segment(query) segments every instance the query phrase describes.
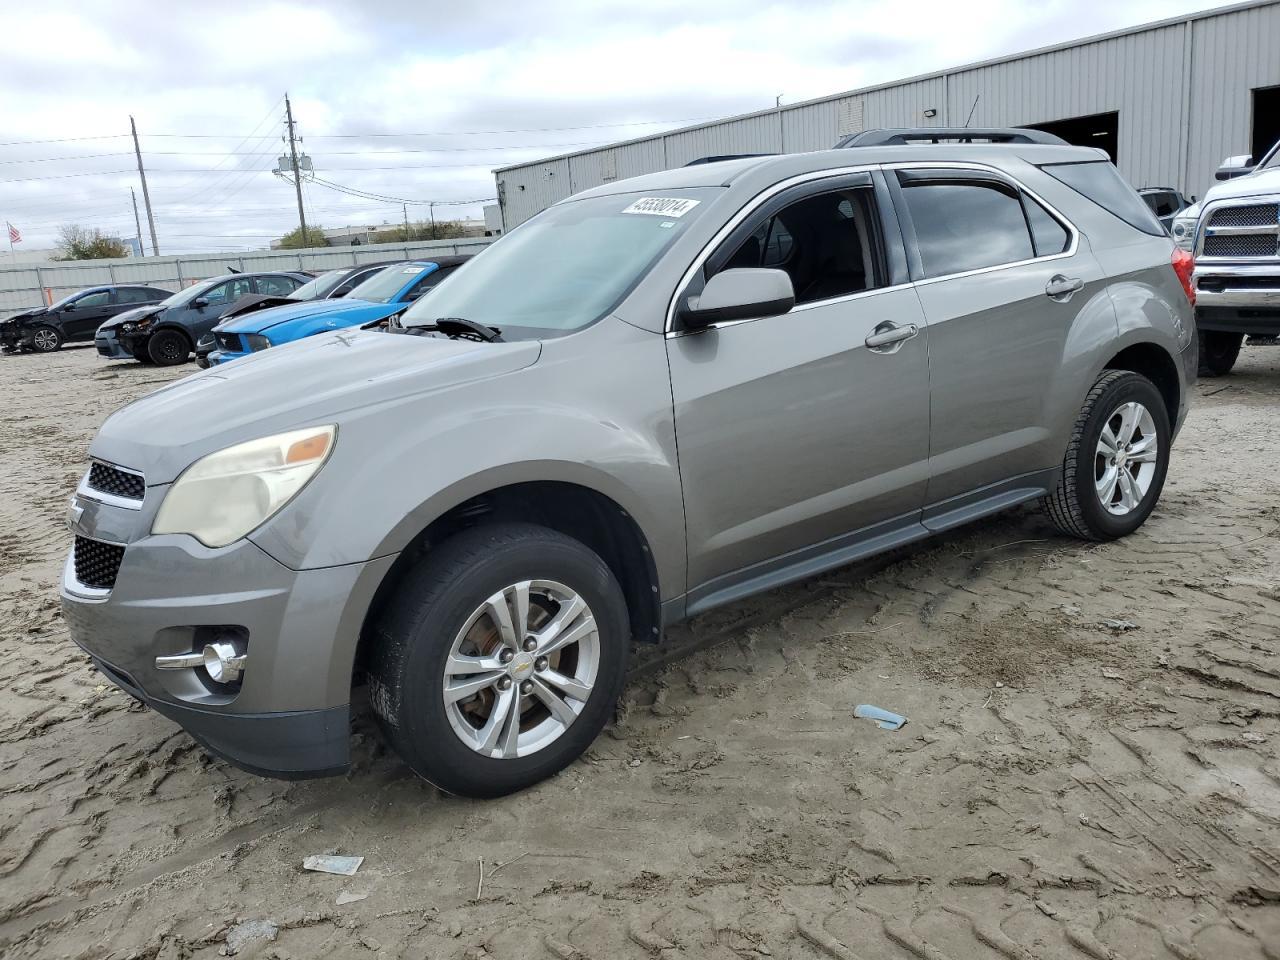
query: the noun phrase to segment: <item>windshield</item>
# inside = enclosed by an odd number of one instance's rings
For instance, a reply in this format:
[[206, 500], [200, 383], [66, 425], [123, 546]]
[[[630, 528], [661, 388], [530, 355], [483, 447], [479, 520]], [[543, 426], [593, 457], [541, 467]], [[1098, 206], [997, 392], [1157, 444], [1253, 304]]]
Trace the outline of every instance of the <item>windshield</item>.
[[75, 299], [95, 291], [78, 290], [56, 301], [47, 308], [54, 311], [67, 303]]
[[217, 277], [197, 283], [178, 292], [161, 302], [158, 306], [167, 308], [184, 305], [197, 297], [202, 295], [227, 278]]
[[1258, 165], [1258, 169], [1280, 169], [1280, 141], [1278, 141], [1262, 159]]
[[403, 326], [424, 326], [441, 317], [461, 318], [500, 329], [507, 340], [522, 327], [548, 334], [582, 329], [610, 312], [644, 275], [661, 254], [698, 218], [713, 194], [708, 188], [686, 188], [671, 196], [616, 195], [571, 201], [553, 206], [511, 232], [443, 282], [402, 316]]
[[376, 273], [350, 291], [346, 298], [381, 303], [388, 303], [415, 277], [424, 273], [429, 268], [422, 264], [413, 263], [388, 267]]
[[286, 298], [291, 300], [304, 301], [323, 298], [338, 285], [342, 278], [351, 271], [344, 269], [334, 269], [320, 274], [310, 281], [297, 288]]

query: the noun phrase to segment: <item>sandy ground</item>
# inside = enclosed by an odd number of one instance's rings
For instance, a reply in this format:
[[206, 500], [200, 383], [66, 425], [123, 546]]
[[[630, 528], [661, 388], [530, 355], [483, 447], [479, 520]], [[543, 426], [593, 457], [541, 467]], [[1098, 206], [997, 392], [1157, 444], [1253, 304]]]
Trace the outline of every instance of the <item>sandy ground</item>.
[[[632, 958], [1160, 958], [1280, 958], [1280, 348], [1249, 348], [1232, 378], [1201, 383], [1159, 510], [1140, 533], [1115, 545], [1085, 545], [1058, 537], [1033, 509], [978, 524], [887, 561], [845, 569], [704, 618], [671, 637], [667, 654], [642, 657], [616, 724], [566, 773], [524, 794], [491, 803], [450, 800], [406, 773], [366, 721], [357, 721], [354, 770], [345, 778], [291, 784], [259, 779], [211, 759], [177, 728], [108, 685], [66, 639], [54, 585], [69, 541], [61, 520], [93, 430], [109, 411], [171, 377], [152, 367], [107, 364], [85, 349], [0, 359], [0, 809], [0, 953], [7, 957], [181, 957]], [[317, 852], [365, 856], [354, 878], [303, 873], [300, 861]], [[903, 730], [887, 733], [851, 714], [864, 701], [909, 715]]]

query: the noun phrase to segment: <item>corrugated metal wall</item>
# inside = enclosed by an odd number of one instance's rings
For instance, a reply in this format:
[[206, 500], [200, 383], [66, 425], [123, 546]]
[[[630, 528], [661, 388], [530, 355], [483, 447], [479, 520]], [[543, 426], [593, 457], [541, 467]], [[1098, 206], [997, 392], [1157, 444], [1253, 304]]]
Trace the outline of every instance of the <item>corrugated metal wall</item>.
[[1173, 185], [1199, 197], [1209, 185], [1222, 157], [1249, 152], [1253, 88], [1280, 85], [1280, 2], [1244, 5], [1044, 51], [738, 117], [496, 172], [507, 230], [558, 200], [602, 183], [679, 166], [699, 157], [725, 154], [810, 151], [830, 148], [844, 133], [879, 127], [963, 125], [973, 108], [972, 126], [1003, 126], [1035, 124], [1119, 111], [1118, 166], [1133, 185]]

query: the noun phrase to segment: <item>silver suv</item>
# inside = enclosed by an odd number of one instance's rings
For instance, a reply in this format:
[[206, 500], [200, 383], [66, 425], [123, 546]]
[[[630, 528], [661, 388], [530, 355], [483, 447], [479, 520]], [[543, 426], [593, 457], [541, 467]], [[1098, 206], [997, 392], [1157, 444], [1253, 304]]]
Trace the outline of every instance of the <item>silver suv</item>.
[[68, 518], [75, 536], [60, 594], [71, 635], [108, 677], [237, 766], [285, 777], [334, 773], [347, 767], [352, 686], [362, 678], [387, 739], [416, 772], [451, 793], [493, 797], [528, 786], [571, 763], [607, 723], [623, 685], [630, 641], [658, 641], [668, 624], [1019, 504], [1043, 499], [1054, 522], [1070, 535], [1102, 541], [1132, 533], [1154, 509], [1197, 365], [1185, 266], [1174, 269], [1172, 240], [1098, 150], [1013, 142], [875, 146], [705, 164], [601, 186], [555, 205], [510, 233], [405, 312], [391, 329], [328, 333], [186, 378], [114, 413], [101, 428]]

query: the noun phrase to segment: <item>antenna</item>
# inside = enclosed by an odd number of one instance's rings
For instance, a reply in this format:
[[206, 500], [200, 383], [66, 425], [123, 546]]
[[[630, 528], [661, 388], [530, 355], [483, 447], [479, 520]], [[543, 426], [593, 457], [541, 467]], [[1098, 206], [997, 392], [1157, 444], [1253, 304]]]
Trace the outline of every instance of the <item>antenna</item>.
[[980, 99], [980, 94], [976, 95], [963, 128], [968, 128], [973, 116], [973, 114]]

